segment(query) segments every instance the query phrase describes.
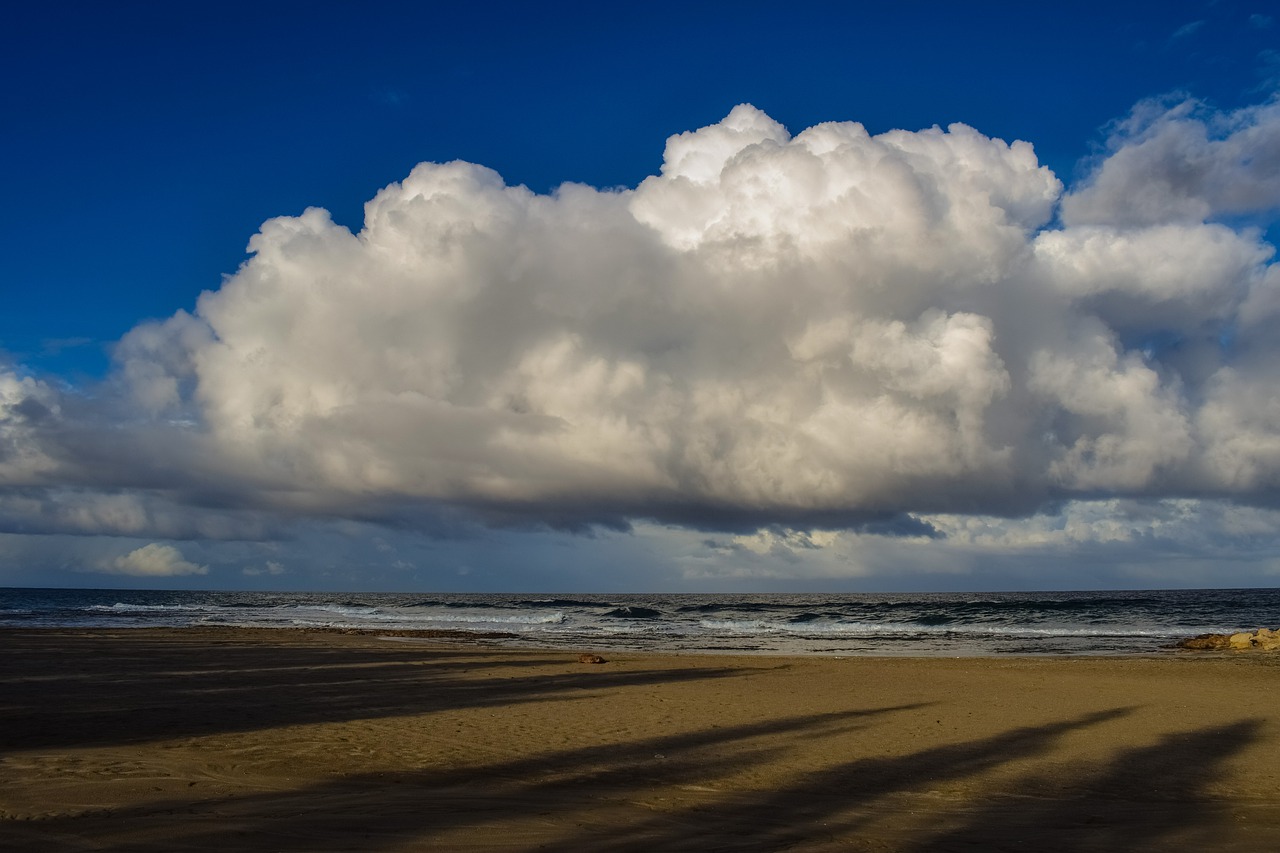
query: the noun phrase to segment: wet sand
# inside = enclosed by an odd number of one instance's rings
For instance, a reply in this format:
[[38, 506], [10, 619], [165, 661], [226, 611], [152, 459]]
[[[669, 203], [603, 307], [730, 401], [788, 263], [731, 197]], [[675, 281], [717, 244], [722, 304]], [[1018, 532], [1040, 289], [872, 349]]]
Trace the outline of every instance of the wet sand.
[[1280, 656], [1187, 653], [1158, 658], [943, 659], [730, 657], [609, 654], [606, 665], [579, 664], [575, 653], [442, 644], [441, 640], [241, 629], [0, 631], [0, 850], [339, 851], [477, 850], [612, 851], [1266, 850], [1280, 837]]

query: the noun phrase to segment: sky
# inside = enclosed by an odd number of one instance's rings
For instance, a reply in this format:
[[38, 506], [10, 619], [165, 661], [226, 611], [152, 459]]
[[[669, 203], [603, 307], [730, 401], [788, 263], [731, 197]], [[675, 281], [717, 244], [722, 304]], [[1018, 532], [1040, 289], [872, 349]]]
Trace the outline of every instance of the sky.
[[466, 591], [884, 591], [1276, 586], [1280, 581], [1280, 301], [1280, 8], [1271, 2], [1022, 4], [591, 4], [51, 3], [10, 12], [0, 36], [3, 183], [0, 241], [0, 586]]

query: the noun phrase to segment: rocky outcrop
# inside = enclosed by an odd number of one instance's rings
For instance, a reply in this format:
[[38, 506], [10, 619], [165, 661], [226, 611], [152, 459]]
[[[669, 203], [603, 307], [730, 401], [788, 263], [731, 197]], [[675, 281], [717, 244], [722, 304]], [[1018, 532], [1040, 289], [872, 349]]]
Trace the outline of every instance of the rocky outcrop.
[[1205, 634], [1178, 642], [1176, 647], [1194, 650], [1220, 650], [1243, 651], [1248, 650], [1271, 651], [1280, 651], [1280, 630], [1262, 628], [1252, 633], [1242, 632], [1229, 635], [1223, 634]]

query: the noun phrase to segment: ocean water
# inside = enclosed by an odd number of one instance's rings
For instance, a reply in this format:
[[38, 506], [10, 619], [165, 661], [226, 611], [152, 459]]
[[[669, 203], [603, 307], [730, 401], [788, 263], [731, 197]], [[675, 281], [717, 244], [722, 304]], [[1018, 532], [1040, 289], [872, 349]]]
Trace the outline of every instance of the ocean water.
[[638, 650], [764, 654], [977, 656], [1014, 655], [1111, 655], [1167, 653], [1177, 640], [1203, 633], [1280, 627], [1280, 589], [1072, 592], [886, 594], [585, 594], [560, 595], [368, 593], [297, 593], [14, 589], [0, 589], [0, 627], [184, 627], [221, 625], [277, 628], [320, 627], [389, 630], [444, 630], [462, 632], [461, 638], [483, 634], [485, 643], [584, 650]]

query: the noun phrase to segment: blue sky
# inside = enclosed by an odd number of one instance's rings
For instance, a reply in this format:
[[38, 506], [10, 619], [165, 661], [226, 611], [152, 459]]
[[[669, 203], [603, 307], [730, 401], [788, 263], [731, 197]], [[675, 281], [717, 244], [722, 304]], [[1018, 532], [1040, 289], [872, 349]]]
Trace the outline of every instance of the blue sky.
[[[1267, 66], [1257, 54], [1277, 47], [1276, 27], [1250, 24], [1269, 4], [1169, 3], [1154, 17], [1148, 4], [1072, 4], [1072, 8], [924, 3], [902, 5], [739, 3], [729, 14], [721, 4], [646, 4], [607, 10], [599, 4], [464, 4], [378, 3], [371, 10], [344, 3], [180, 4], [45, 4], [10, 15], [4, 38], [5, 114], [13, 117], [3, 145], [10, 163], [3, 229], [15, 310], [5, 312], [0, 340], [24, 361], [95, 372], [105, 368], [103, 350], [139, 321], [185, 307], [243, 260], [246, 240], [265, 219], [321, 205], [342, 223], [358, 227], [364, 201], [421, 161], [470, 160], [542, 193], [570, 179], [597, 186], [633, 186], [657, 169], [665, 136], [718, 121], [735, 104], [749, 101], [791, 129], [836, 120], [858, 120], [873, 132], [963, 121], [994, 137], [1032, 141], [1042, 161], [1066, 180], [1100, 140], [1099, 130], [1143, 98], [1180, 89], [1226, 109], [1260, 100]], [[70, 353], [57, 343], [83, 340], [82, 352]]]
[[[1027, 5], [794, 3], [454, 6], [318, 3], [52, 4], [11, 13], [0, 39], [6, 117], [0, 370], [9, 378], [0, 408], [0, 584], [463, 589], [961, 589], [1274, 584], [1280, 569], [1271, 377], [1259, 329], [1272, 309], [1276, 91], [1280, 73], [1280, 11], [1265, 2]], [[382, 208], [397, 244], [343, 242], [342, 229], [361, 232], [367, 202], [398, 181]], [[885, 155], [946, 204], [937, 219], [913, 220], [923, 201], [866, 159]], [[860, 122], [870, 141], [843, 132], [851, 160], [831, 159], [813, 126]], [[462, 229], [496, 242], [459, 242], [450, 264], [424, 256], [420, 240]], [[867, 201], [809, 207], [820, 186], [847, 180]], [[335, 225], [301, 218], [264, 231], [250, 266], [246, 246], [266, 221], [324, 208]], [[420, 211], [413, 197], [449, 192], [468, 213]], [[418, 163], [477, 163], [491, 172], [411, 172]], [[679, 165], [723, 148], [713, 177]], [[827, 156], [816, 179], [799, 162], [799, 148]], [[692, 297], [735, 289], [730, 309]], [[720, 184], [692, 196], [679, 178]], [[969, 212], [976, 198], [1008, 221]], [[705, 128], [682, 149], [665, 140]]]

